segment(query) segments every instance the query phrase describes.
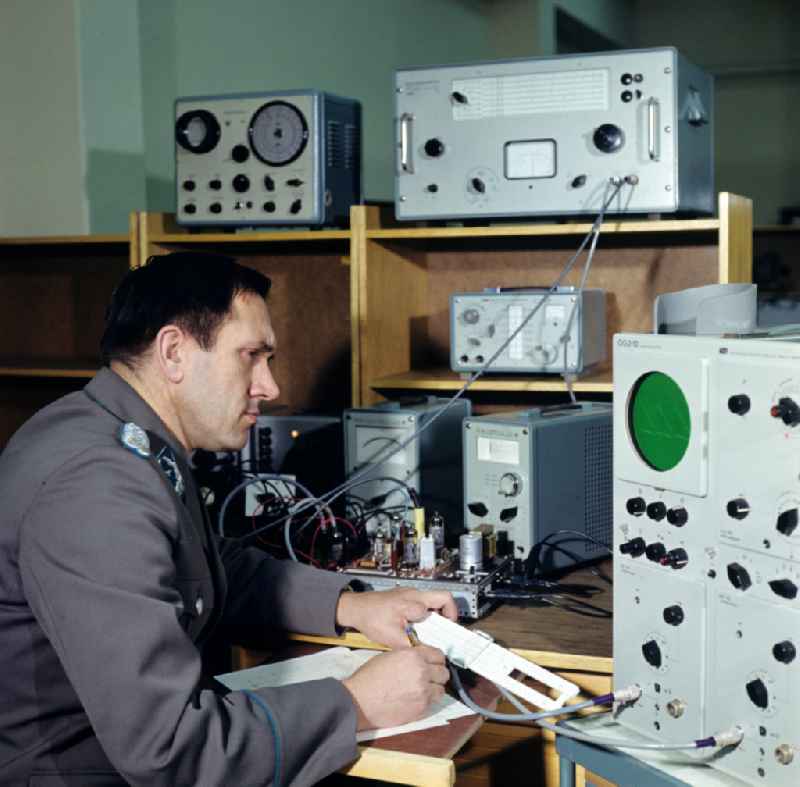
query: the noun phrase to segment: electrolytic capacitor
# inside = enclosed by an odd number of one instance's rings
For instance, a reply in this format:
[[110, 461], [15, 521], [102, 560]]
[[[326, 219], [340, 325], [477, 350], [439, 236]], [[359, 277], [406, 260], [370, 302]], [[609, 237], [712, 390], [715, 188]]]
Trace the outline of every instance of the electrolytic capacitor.
[[478, 571], [482, 568], [483, 556], [482, 543], [483, 539], [481, 533], [465, 533], [460, 536], [459, 543], [459, 551], [460, 569], [465, 572], [472, 571]]

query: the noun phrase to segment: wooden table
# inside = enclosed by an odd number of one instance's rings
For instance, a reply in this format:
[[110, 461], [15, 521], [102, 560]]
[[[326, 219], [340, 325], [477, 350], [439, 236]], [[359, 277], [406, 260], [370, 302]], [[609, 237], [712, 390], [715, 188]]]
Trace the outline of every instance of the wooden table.
[[[360, 758], [343, 770], [345, 774], [392, 784], [418, 785], [424, 787], [502, 787], [518, 782], [555, 787], [558, 783], [558, 759], [552, 734], [530, 726], [520, 726], [488, 721], [452, 738], [446, 750], [439, 748], [435, 754], [423, 745], [418, 733], [385, 740], [395, 744], [360, 746]], [[556, 672], [580, 686], [584, 696], [594, 696], [611, 691], [613, 670], [612, 653], [612, 628], [610, 618], [587, 618], [562, 608], [547, 605], [522, 607], [503, 603], [488, 615], [468, 626], [489, 634], [497, 641], [520, 655]], [[592, 584], [603, 589], [591, 602], [607, 610], [612, 608], [611, 586], [593, 575], [590, 569], [581, 569], [567, 576], [564, 581]], [[326, 638], [306, 635], [291, 635], [293, 640], [358, 647], [381, 648], [359, 634], [349, 633], [339, 638]], [[263, 660], [263, 653], [245, 651], [238, 666], [250, 666]], [[610, 560], [598, 567], [607, 577], [611, 570]], [[577, 785], [584, 784], [584, 772], [579, 768]], [[501, 703], [500, 710], [514, 712], [512, 708]]]

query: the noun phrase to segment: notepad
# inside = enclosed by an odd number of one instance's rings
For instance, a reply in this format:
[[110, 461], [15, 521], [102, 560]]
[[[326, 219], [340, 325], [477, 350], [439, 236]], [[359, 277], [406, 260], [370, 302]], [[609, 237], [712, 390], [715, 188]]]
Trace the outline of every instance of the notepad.
[[[335, 647], [309, 655], [216, 676], [217, 680], [233, 691], [275, 687], [325, 678], [345, 679], [381, 651]], [[359, 742], [445, 725], [451, 720], [474, 713], [462, 703], [449, 696], [445, 695], [431, 707], [429, 714], [423, 719], [403, 725], [359, 732], [356, 737]]]

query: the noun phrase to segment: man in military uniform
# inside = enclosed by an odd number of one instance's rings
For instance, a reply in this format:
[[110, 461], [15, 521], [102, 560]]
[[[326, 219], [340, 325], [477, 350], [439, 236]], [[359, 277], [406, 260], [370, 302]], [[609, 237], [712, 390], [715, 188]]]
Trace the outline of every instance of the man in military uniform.
[[[228, 259], [199, 253], [161, 256], [127, 275], [111, 299], [102, 346], [105, 366], [84, 390], [66, 396], [33, 416], [14, 436], [0, 458], [0, 753], [0, 784], [31, 787], [93, 787], [128, 784], [155, 787], [202, 785], [309, 785], [357, 757], [356, 730], [403, 723], [419, 718], [442, 691], [448, 675], [441, 652], [428, 647], [407, 648], [406, 625], [435, 609], [455, 619], [455, 605], [448, 593], [343, 593], [347, 582], [338, 575], [289, 562], [215, 537], [206, 519], [186, 460], [191, 449], [239, 450], [264, 401], [274, 400], [280, 393], [268, 365], [277, 345], [266, 303], [269, 279]], [[332, 635], [349, 626], [396, 650], [376, 657], [346, 681], [327, 679], [278, 688], [226, 693], [202, 673], [202, 651], [212, 631], [223, 624], [249, 624]]]

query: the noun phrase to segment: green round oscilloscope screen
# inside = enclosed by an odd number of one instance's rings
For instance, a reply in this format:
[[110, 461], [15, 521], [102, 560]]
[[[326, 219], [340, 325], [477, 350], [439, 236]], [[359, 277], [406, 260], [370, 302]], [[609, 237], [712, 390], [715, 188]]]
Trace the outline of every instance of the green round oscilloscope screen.
[[642, 459], [652, 468], [661, 472], [671, 470], [681, 461], [688, 448], [691, 432], [691, 423], [688, 403], [679, 385], [669, 376], [660, 372], [652, 372], [641, 376], [634, 386], [628, 408], [629, 430], [635, 447]]

